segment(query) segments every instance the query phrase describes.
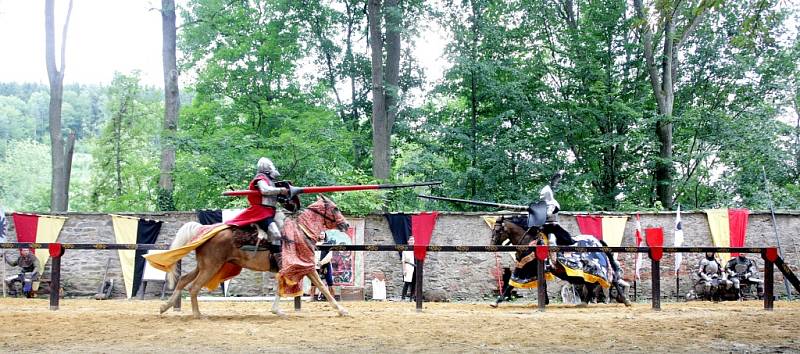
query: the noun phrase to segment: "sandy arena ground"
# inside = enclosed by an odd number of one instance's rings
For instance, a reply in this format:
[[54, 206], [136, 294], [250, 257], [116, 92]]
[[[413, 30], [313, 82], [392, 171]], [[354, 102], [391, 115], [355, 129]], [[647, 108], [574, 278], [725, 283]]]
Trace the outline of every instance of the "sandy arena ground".
[[[652, 312], [649, 304], [640, 303], [629, 309], [619, 305], [593, 305], [585, 309], [553, 304], [543, 313], [536, 312], [535, 303], [512, 303], [493, 310], [486, 304], [426, 303], [423, 313], [417, 313], [412, 303], [346, 302], [351, 317], [338, 317], [334, 311], [322, 303], [303, 303], [303, 312], [293, 313], [291, 303], [285, 302], [282, 307], [290, 315], [284, 320], [269, 313], [270, 304], [261, 302], [201, 302], [200, 307], [206, 317], [196, 320], [191, 317], [188, 301], [184, 303], [184, 312], [157, 315], [158, 301], [144, 301], [64, 299], [59, 311], [50, 311], [47, 300], [0, 299], [0, 352], [9, 353], [31, 352], [171, 352], [187, 353], [210, 352], [303, 352], [307, 353], [354, 352], [382, 353], [391, 352], [570, 352], [800, 352], [800, 302], [776, 302], [774, 312], [766, 312], [758, 301], [713, 304], [705, 302], [665, 303], [661, 312]], [[607, 334], [602, 338], [590, 339], [592, 334]]]

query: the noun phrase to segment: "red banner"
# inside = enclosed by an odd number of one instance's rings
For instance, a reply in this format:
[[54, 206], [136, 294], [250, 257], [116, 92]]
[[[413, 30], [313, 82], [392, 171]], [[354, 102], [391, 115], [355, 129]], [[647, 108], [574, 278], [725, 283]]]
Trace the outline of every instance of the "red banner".
[[661, 260], [663, 252], [663, 228], [660, 227], [656, 228], [649, 228], [645, 229], [645, 233], [648, 246], [651, 248], [651, 256], [654, 260], [659, 261]]
[[411, 223], [412, 235], [414, 238], [414, 251], [415, 259], [420, 260], [424, 260], [426, 255], [426, 247], [430, 245], [432, 233], [439, 213], [435, 211], [434, 212], [422, 213], [411, 216]]
[[[729, 218], [730, 240], [730, 247], [744, 247], [745, 240], [748, 221], [749, 211], [746, 209], [728, 209]], [[731, 257], [737, 257], [740, 253], [731, 253]]]
[[646, 239], [648, 247], [663, 247], [663, 228], [658, 227], [656, 228], [646, 228], [645, 231]]
[[36, 243], [38, 224], [39, 215], [31, 214], [27, 214], [13, 213], [12, 215], [17, 237], [17, 242], [25, 242]]
[[599, 240], [603, 240], [602, 220], [602, 216], [579, 215], [575, 217], [581, 234], [590, 235], [594, 236]]

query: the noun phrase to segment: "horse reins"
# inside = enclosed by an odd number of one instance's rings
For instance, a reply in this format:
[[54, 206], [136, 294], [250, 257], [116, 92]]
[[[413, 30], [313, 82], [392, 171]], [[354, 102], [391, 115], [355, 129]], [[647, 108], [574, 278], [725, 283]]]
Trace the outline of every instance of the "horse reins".
[[313, 208], [305, 208], [315, 213], [322, 217], [326, 220], [337, 225], [338, 223], [335, 219], [328, 216], [327, 214], [329, 204], [327, 201], [323, 201], [324, 205], [326, 206], [325, 210], [325, 214]]

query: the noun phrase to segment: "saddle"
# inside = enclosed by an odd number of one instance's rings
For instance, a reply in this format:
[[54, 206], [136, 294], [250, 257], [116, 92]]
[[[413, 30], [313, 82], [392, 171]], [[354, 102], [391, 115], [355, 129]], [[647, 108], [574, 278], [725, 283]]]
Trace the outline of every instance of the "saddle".
[[[270, 251], [269, 258], [271, 272], [277, 272], [281, 267], [281, 252], [273, 252], [269, 241], [265, 240], [258, 241], [258, 228], [251, 226], [245, 226], [247, 227], [233, 228], [233, 238], [234, 246], [245, 252]], [[256, 244], [258, 244], [258, 248], [256, 251]]]
[[243, 250], [244, 251], [255, 251], [255, 245], [258, 244], [258, 251], [269, 251], [269, 242], [265, 240], [258, 241], [258, 232], [257, 227], [249, 226], [238, 228], [233, 228], [233, 238], [234, 246]]

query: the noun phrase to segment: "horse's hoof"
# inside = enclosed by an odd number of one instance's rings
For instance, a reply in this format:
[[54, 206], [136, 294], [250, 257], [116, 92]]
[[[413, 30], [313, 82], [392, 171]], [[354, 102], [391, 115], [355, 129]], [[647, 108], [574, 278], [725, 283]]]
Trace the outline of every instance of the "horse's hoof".
[[624, 301], [624, 305], [627, 307], [631, 307], [632, 305], [630, 301], [626, 299]]
[[162, 314], [169, 310], [170, 306], [171, 307], [169, 303], [162, 305], [160, 308], [160, 314]]
[[338, 310], [339, 316], [344, 317], [349, 317], [349, 313], [346, 309], [342, 308]]
[[493, 308], [497, 308], [499, 305], [500, 304], [496, 302], [494, 303], [489, 304], [489, 306]]
[[273, 311], [271, 312], [281, 318], [286, 318], [287, 316], [282, 310], [276, 310], [278, 311]]

